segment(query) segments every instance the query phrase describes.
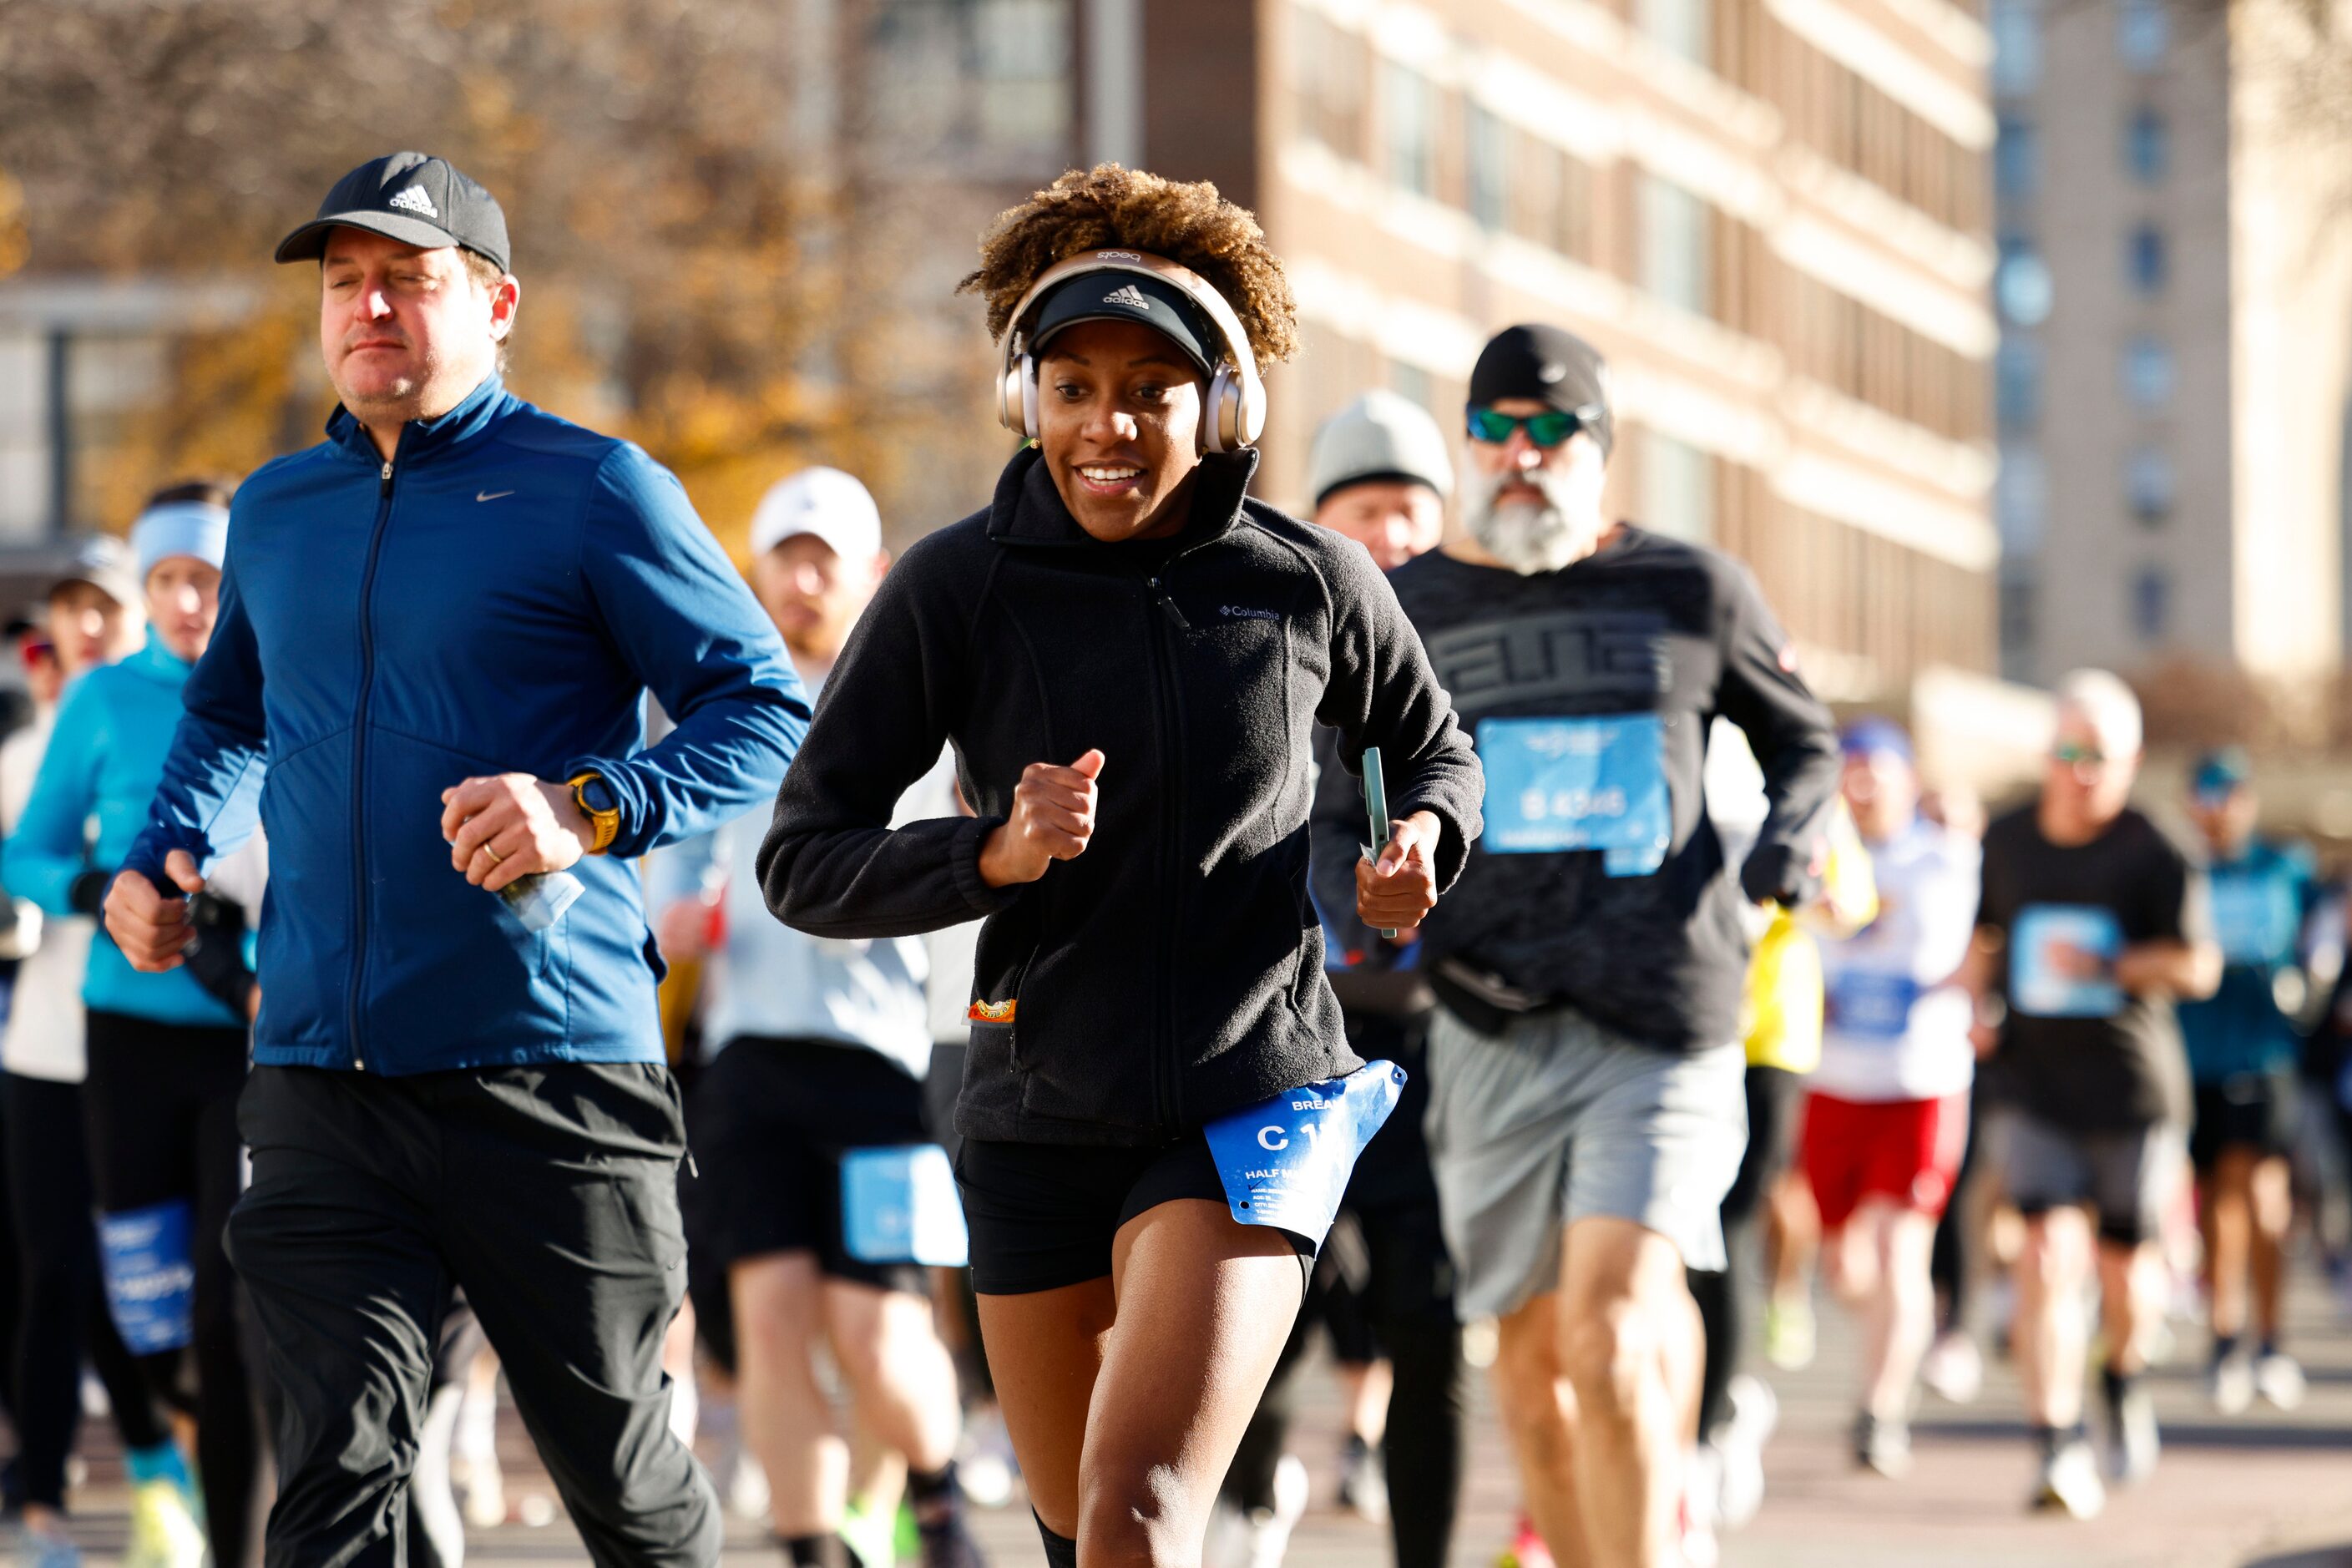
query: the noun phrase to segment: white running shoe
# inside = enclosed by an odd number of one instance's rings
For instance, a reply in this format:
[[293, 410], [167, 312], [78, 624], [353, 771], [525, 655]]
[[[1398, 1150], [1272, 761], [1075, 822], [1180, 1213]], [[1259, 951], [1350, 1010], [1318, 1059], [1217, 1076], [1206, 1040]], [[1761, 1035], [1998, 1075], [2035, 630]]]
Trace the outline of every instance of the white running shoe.
[[968, 1416], [958, 1458], [959, 1478], [968, 1501], [978, 1507], [992, 1510], [1003, 1509], [1012, 1503], [1018, 1468], [1000, 1409], [992, 1403], [976, 1405]]
[[2107, 1472], [2109, 1479], [2126, 1485], [2137, 1485], [2151, 1477], [2160, 1457], [2160, 1435], [2151, 1396], [2143, 1378], [2136, 1378], [2128, 1384], [2120, 1397], [2103, 1397], [2106, 1408]]
[[2074, 1438], [2060, 1444], [2042, 1458], [2030, 1506], [2038, 1510], [2060, 1511], [2077, 1521], [2093, 1519], [2105, 1508], [2105, 1489], [2099, 1476], [2096, 1459], [2087, 1440]]
[[130, 1514], [131, 1531], [122, 1559], [123, 1568], [199, 1568], [207, 1554], [207, 1541], [178, 1484], [171, 1479], [160, 1478], [133, 1485]]
[[1783, 1371], [1800, 1371], [1811, 1366], [1817, 1351], [1816, 1323], [1811, 1300], [1801, 1295], [1784, 1300], [1768, 1300], [1762, 1320], [1763, 1353], [1772, 1365]]
[[2306, 1381], [2304, 1372], [2294, 1359], [2283, 1352], [2273, 1350], [2256, 1356], [2252, 1370], [2252, 1387], [2263, 1400], [2282, 1412], [2293, 1411], [2300, 1405], [2306, 1391]]
[[1722, 1530], [1737, 1531], [1749, 1522], [1759, 1510], [1766, 1491], [1762, 1453], [1778, 1423], [1778, 1401], [1770, 1387], [1756, 1376], [1743, 1373], [1731, 1378], [1725, 1394], [1731, 1412], [1712, 1438], [1712, 1445], [1720, 1458], [1720, 1480], [1717, 1489], [1717, 1519]]
[[1921, 1384], [1943, 1401], [1958, 1405], [1971, 1405], [1980, 1393], [1983, 1378], [1983, 1359], [1972, 1337], [1965, 1330], [1950, 1329], [1938, 1335], [1922, 1360], [1920, 1373]]
[[1307, 1509], [1311, 1483], [1305, 1465], [1297, 1457], [1286, 1454], [1278, 1461], [1274, 1477], [1274, 1505], [1271, 1510], [1253, 1510], [1246, 1520], [1247, 1543], [1243, 1562], [1245, 1568], [1281, 1568], [1293, 1531]]
[[2256, 1394], [2254, 1369], [2251, 1358], [2242, 1350], [2215, 1359], [2208, 1370], [2207, 1389], [2210, 1401], [2218, 1414], [2231, 1416], [2242, 1415], [2251, 1407]]

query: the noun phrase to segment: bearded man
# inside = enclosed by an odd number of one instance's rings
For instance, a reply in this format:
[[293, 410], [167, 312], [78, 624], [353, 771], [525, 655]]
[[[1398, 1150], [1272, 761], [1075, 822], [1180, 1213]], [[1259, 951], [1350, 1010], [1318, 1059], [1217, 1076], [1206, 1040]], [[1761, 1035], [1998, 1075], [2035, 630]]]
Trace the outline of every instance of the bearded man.
[[[1737, 1170], [1747, 1133], [1738, 1010], [1746, 953], [1742, 903], [1794, 905], [1812, 895], [1841, 763], [1831, 717], [1798, 675], [1790, 646], [1744, 566], [1720, 552], [1605, 519], [1601, 502], [1614, 431], [1602, 360], [1591, 345], [1559, 328], [1527, 324], [1504, 330], [1481, 353], [1469, 384], [1464, 535], [1396, 570], [1391, 580], [1482, 756], [1487, 826], [1456, 890], [1422, 928], [1423, 965], [1441, 1002], [1429, 1037], [1430, 1143], [1461, 1315], [1500, 1319], [1496, 1383], [1535, 1523], [1561, 1563], [1644, 1565], [1681, 1561], [1683, 1466], [1695, 1426], [1702, 1340], [1684, 1270], [1726, 1267], [1717, 1207]], [[1738, 725], [1763, 768], [1769, 816], [1742, 865], [1729, 866], [1700, 788], [1712, 720]]]

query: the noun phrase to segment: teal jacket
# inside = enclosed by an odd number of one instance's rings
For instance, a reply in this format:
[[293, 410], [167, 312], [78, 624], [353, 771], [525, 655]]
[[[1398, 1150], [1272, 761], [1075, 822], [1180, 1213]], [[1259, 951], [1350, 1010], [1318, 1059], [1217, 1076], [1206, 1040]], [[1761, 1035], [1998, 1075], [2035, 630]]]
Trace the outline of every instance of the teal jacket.
[[[52, 736], [16, 829], [0, 848], [0, 882], [55, 916], [74, 912], [74, 884], [88, 872], [110, 873], [122, 863], [146, 822], [183, 709], [183, 689], [193, 668], [153, 639], [117, 665], [93, 669], [74, 683], [62, 700]], [[172, 1025], [242, 1027], [246, 1021], [205, 990], [184, 968], [160, 973], [139, 973], [102, 931], [91, 950], [82, 994], [89, 1007]], [[96, 822], [95, 844], [89, 841], [89, 824]]]

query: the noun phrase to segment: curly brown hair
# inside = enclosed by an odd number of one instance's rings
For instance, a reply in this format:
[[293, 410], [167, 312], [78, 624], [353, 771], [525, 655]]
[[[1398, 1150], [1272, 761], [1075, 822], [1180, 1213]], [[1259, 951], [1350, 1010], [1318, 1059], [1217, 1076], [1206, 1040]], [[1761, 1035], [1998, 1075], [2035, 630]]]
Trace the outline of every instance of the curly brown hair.
[[1295, 302], [1282, 264], [1268, 247], [1255, 215], [1222, 198], [1212, 182], [1177, 182], [1111, 163], [1083, 171], [1072, 169], [1022, 204], [1001, 213], [981, 244], [981, 266], [960, 282], [957, 292], [975, 292], [984, 298], [991, 337], [1001, 340], [1022, 297], [1045, 270], [1073, 255], [1102, 247], [1140, 250], [1177, 263], [1197, 273], [1228, 302], [1242, 323], [1255, 355], [1261, 363], [1288, 360], [1297, 349]]

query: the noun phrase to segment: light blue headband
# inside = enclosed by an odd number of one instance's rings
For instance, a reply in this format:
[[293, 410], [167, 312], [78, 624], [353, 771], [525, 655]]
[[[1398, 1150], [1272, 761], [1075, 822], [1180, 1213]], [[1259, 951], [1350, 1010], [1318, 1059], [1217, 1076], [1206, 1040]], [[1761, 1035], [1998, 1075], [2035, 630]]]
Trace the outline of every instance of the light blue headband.
[[229, 517], [227, 510], [201, 500], [173, 501], [150, 509], [139, 517], [129, 534], [142, 584], [154, 567], [164, 559], [175, 556], [191, 556], [219, 569], [224, 564]]

